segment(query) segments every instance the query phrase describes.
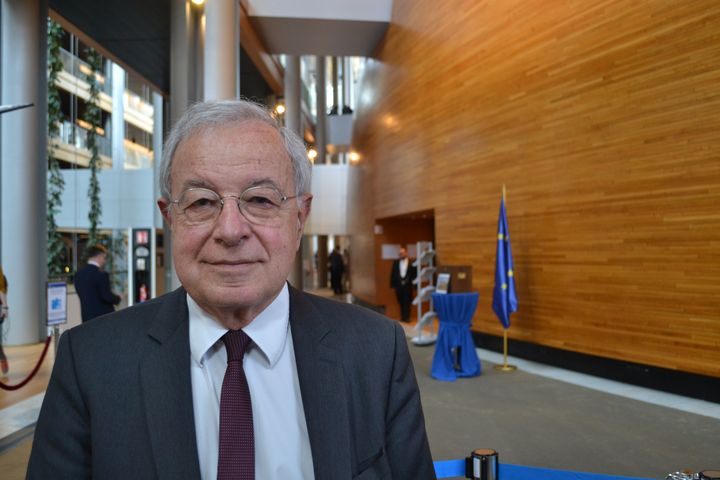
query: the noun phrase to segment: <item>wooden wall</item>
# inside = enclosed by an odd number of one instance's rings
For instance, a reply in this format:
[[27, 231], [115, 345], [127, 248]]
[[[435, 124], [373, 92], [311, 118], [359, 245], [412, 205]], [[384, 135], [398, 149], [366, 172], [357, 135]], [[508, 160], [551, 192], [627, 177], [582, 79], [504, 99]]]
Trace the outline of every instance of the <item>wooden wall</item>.
[[[438, 258], [441, 263], [473, 265], [474, 288], [482, 294], [473, 328], [488, 333], [502, 333], [491, 307], [497, 218], [502, 185], [507, 184], [509, 221], [520, 309], [513, 317], [509, 337], [562, 349], [720, 377], [720, 2], [660, 0], [578, 0], [570, 2], [539, 0], [455, 1], [395, 0], [392, 25], [366, 72], [353, 141], [368, 169], [364, 198], [371, 200], [369, 213], [358, 220], [365, 241], [371, 236], [374, 220], [419, 210], [434, 210]], [[377, 295], [367, 278], [356, 283], [365, 297]], [[371, 242], [364, 241], [353, 254], [370, 259]]]

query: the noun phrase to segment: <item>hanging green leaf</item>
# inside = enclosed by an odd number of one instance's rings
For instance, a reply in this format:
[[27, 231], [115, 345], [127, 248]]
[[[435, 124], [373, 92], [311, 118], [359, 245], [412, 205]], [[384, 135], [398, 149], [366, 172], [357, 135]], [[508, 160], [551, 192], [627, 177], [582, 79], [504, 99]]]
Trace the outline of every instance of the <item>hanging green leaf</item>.
[[102, 69], [102, 60], [98, 52], [89, 47], [86, 49], [87, 61], [91, 71], [85, 75], [85, 79], [89, 86], [89, 97], [86, 104], [83, 120], [89, 124], [87, 135], [86, 146], [91, 155], [89, 163], [90, 175], [88, 194], [90, 202], [90, 209], [88, 215], [89, 225], [89, 232], [88, 245], [94, 245], [99, 242], [98, 229], [102, 213], [98, 175], [98, 171], [100, 167], [100, 159], [97, 135], [97, 129], [101, 124], [101, 110], [99, 106], [99, 96], [100, 90], [96, 74]]
[[63, 117], [61, 109], [60, 94], [56, 83], [58, 75], [64, 66], [60, 57], [60, 49], [63, 30], [58, 24], [48, 18], [48, 134], [48, 170], [47, 201], [47, 259], [48, 275], [53, 276], [62, 274], [62, 255], [64, 247], [56, 222], [56, 216], [59, 212], [62, 202], [62, 195], [65, 185], [58, 160], [55, 156], [54, 140], [58, 138]]

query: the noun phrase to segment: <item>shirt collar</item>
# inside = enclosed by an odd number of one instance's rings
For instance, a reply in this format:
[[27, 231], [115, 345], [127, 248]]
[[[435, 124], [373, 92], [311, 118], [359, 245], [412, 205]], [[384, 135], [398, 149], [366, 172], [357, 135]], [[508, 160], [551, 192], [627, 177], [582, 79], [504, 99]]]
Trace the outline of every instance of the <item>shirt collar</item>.
[[[276, 298], [248, 325], [242, 329], [252, 340], [254, 344], [271, 367], [275, 365], [280, 357], [287, 341], [289, 324], [289, 291], [286, 283]], [[221, 337], [229, 330], [218, 321], [203, 310], [188, 294], [187, 300], [189, 315], [190, 343], [191, 357], [196, 364], [203, 365], [207, 353], [211, 350], [215, 352], [222, 347]]]

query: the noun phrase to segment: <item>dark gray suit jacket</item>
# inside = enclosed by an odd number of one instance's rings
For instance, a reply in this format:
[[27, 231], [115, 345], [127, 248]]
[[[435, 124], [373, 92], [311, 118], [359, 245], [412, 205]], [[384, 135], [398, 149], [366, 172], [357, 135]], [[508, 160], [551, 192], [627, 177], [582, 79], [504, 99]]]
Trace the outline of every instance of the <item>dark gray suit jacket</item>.
[[[37, 425], [27, 476], [33, 479], [87, 478], [106, 479], [200, 479], [194, 424], [191, 385], [188, 311], [185, 291], [180, 289], [154, 300], [103, 317], [65, 332], [60, 342], [57, 357]], [[377, 479], [421, 480], [435, 478], [415, 376], [402, 329], [397, 324], [366, 309], [302, 293], [290, 287], [290, 323], [316, 479]]]

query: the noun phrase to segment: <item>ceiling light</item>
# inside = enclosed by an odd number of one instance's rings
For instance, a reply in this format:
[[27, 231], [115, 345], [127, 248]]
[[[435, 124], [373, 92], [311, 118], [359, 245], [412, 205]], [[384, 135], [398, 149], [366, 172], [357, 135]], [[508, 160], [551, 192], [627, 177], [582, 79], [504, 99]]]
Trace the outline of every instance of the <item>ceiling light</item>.
[[191, 0], [192, 3], [199, 6], [204, 4], [205, 2], [205, 0]]

